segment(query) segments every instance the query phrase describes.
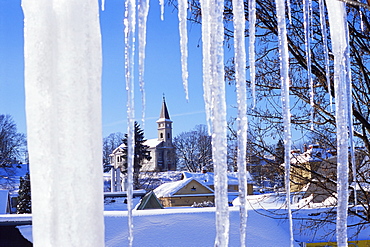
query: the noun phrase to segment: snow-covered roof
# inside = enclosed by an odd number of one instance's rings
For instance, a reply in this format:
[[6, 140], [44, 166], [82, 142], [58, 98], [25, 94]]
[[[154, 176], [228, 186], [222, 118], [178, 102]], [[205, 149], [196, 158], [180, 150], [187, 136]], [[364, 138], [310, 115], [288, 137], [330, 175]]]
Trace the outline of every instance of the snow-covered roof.
[[158, 146], [162, 141], [161, 141], [157, 139], [149, 139], [142, 144], [149, 146], [150, 148]]
[[[151, 148], [158, 146], [162, 141], [161, 141], [157, 139], [150, 139], [146, 140], [143, 144], [144, 145], [146, 145], [150, 147]], [[114, 154], [122, 152], [126, 145], [122, 143], [122, 144], [117, 147], [117, 148], [113, 150], [112, 154]]]
[[191, 177], [192, 178], [189, 178], [173, 182], [166, 183], [161, 185], [154, 190], [154, 192], [158, 198], [163, 197], [171, 197], [177, 192], [181, 189], [183, 188], [192, 181], [195, 180], [211, 191], [213, 192], [213, 190], [206, 185], [200, 181], [196, 179]]
[[310, 145], [308, 149], [305, 152], [297, 154], [295, 153], [292, 154], [291, 159], [292, 164], [297, 164], [311, 162], [319, 162], [324, 160], [325, 159], [329, 159], [334, 157], [332, 153], [328, 150], [321, 148], [317, 145]]
[[[200, 173], [182, 172], [183, 176], [185, 179], [190, 178], [195, 178], [199, 181], [200, 181], [206, 185], [211, 186], [209, 185], [214, 185], [214, 172]], [[240, 184], [238, 182], [237, 172], [229, 172], [227, 175], [228, 181], [228, 185], [236, 185]], [[247, 177], [248, 183], [252, 182], [253, 180], [249, 172], [247, 172]]]

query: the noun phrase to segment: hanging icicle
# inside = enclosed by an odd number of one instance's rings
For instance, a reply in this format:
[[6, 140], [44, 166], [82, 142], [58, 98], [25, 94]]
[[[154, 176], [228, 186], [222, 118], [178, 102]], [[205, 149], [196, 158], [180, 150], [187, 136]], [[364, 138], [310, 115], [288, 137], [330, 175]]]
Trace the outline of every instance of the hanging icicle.
[[[246, 76], [245, 67], [246, 61], [245, 38], [244, 34], [245, 32], [245, 25], [244, 2], [243, 0], [232, 0], [233, 8], [234, 38], [234, 47], [235, 75], [237, 94], [238, 115], [237, 119], [238, 127], [237, 135], [238, 141], [238, 154], [237, 159], [239, 187], [240, 211], [240, 246], [246, 246], [245, 239], [246, 241], [247, 213], [247, 203], [246, 199], [247, 193], [246, 148], [247, 138], [247, 117], [246, 84]], [[251, 67], [251, 75], [253, 66], [253, 75], [254, 73], [254, 60], [255, 14], [255, 1], [253, 0], [254, 4], [249, 3], [253, 10], [253, 17], [249, 19], [252, 22], [250, 32], [250, 41], [253, 36], [253, 46], [252, 51], [250, 50], [250, 56], [253, 60]], [[251, 51], [254, 54], [251, 57]], [[251, 12], [249, 12], [250, 16]], [[252, 84], [254, 84], [254, 80]]]
[[178, 0], [178, 15], [179, 23], [180, 43], [181, 59], [182, 77], [183, 85], [185, 93], [185, 96], [187, 101], [189, 100], [188, 89], [188, 62], [187, 64], [188, 56], [188, 52], [187, 45], [188, 41], [187, 28], [187, 14], [188, 4], [187, 0]]
[[324, 4], [323, 0], [319, 0], [320, 16], [320, 20], [321, 28], [323, 43], [324, 52], [325, 66], [325, 71], [327, 84], [328, 90], [330, 108], [330, 112], [333, 112], [332, 101], [332, 94], [330, 78], [330, 69], [329, 65], [330, 65], [329, 55], [327, 37], [327, 29], [325, 17]]
[[134, 64], [135, 42], [136, 11], [136, 5], [135, 0], [126, 0], [125, 5], [125, 15], [124, 24], [125, 28], [124, 32], [125, 34], [125, 76], [126, 80], [127, 102], [127, 131], [128, 135], [127, 142], [127, 180], [128, 184], [127, 189], [127, 197], [128, 219], [128, 223], [129, 235], [128, 233], [129, 246], [133, 246], [133, 218], [132, 213], [133, 205], [132, 201], [133, 195], [133, 182], [134, 150], [135, 141], [134, 138], [135, 133], [134, 128], [134, 116], [135, 118], [134, 109]]
[[101, 0], [101, 10], [104, 11], [105, 9], [105, 0]]
[[347, 19], [345, 5], [343, 2], [332, 0], [326, 0], [328, 11], [329, 20], [333, 54], [334, 54], [334, 79], [336, 114], [337, 138], [337, 191], [338, 195], [337, 218], [336, 234], [337, 242], [337, 246], [342, 247], [347, 246], [347, 227], [348, 205], [348, 174], [349, 170], [348, 163], [348, 146], [349, 138], [348, 134], [349, 118], [349, 98], [351, 94], [349, 58], [349, 49]]
[[161, 17], [160, 17], [163, 22], [164, 18], [164, 3], [165, 5], [164, 0], [159, 0], [160, 7], [161, 13], [160, 12], [161, 16], [160, 14]]
[[[225, 85], [224, 80], [224, 52], [223, 48], [224, 34], [223, 16], [224, 4], [224, 0], [201, 0], [202, 21], [204, 26], [202, 29], [203, 51], [203, 86], [205, 91], [204, 96], [206, 107], [207, 119], [210, 120], [212, 143], [212, 152], [214, 165], [215, 179], [215, 195], [216, 217], [216, 235], [215, 246], [227, 246], [229, 239], [229, 219], [227, 193], [227, 168], [226, 163], [227, 151], [226, 142], [227, 144], [226, 131], [227, 127], [226, 120]], [[211, 108], [211, 110], [207, 110], [207, 106]]]
[[291, 139], [291, 124], [290, 119], [291, 115], [290, 110], [289, 87], [290, 86], [289, 77], [289, 57], [287, 41], [287, 36], [285, 18], [285, 0], [276, 0], [276, 9], [278, 22], [279, 42], [280, 65], [281, 87], [281, 97], [283, 113], [284, 136], [285, 150], [284, 156], [285, 164], [285, 177], [286, 199], [287, 204], [288, 212], [290, 235], [290, 245], [293, 246], [294, 245], [293, 232], [293, 225], [291, 208], [290, 187], [290, 161]]
[[[32, 193], [32, 234], [34, 246], [104, 246], [104, 230], [102, 168], [99, 164], [102, 160], [102, 137], [101, 92], [102, 52], [98, 1], [92, 0], [77, 1], [73, 0], [58, 1], [54, 0], [22, 0], [22, 6], [24, 17], [24, 47], [27, 135]], [[83, 207], [76, 200], [83, 200]]]
[[308, 83], [309, 81], [310, 95], [310, 107], [311, 105], [310, 112], [311, 131], [312, 130], [314, 129], [314, 88], [312, 75], [311, 62], [311, 52], [310, 43], [311, 45], [310, 38], [311, 29], [310, 26], [311, 9], [312, 1], [310, 0], [303, 0], [303, 5], [304, 27], [305, 41], [306, 53], [307, 73]]
[[146, 103], [145, 82], [144, 78], [145, 66], [145, 59], [146, 37], [146, 26], [149, 9], [149, 0], [140, 0], [138, 6], [138, 54], [139, 58], [138, 62], [139, 72], [139, 82], [141, 95], [142, 109], [142, 128], [145, 129], [145, 115]]
[[254, 108], [256, 105], [256, 100], [255, 79], [255, 47], [256, 19], [256, 1], [254, 0], [248, 0], [249, 25], [249, 59], [250, 73], [250, 77], [252, 93], [252, 107]]
[[211, 135], [212, 125], [210, 118], [213, 110], [211, 106], [211, 87], [212, 83], [211, 78], [211, 72], [210, 68], [211, 60], [211, 49], [210, 45], [211, 29], [210, 3], [211, 0], [200, 0], [201, 7], [202, 21], [202, 27], [201, 25], [202, 31], [202, 53], [203, 61], [202, 59], [203, 71], [203, 88], [204, 94], [203, 96], [205, 104], [206, 119], [207, 123], [208, 131], [209, 135]]

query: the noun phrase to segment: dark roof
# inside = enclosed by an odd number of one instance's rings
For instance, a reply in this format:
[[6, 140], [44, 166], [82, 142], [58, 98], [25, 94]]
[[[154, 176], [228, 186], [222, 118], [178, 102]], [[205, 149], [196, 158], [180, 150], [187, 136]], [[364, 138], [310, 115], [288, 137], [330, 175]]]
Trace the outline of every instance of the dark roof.
[[160, 114], [160, 118], [169, 119], [170, 119], [166, 104], [165, 99], [163, 96], [163, 101], [161, 110]]
[[162, 205], [156, 196], [153, 191], [150, 191], [142, 198], [140, 203], [138, 207], [137, 206], [137, 210], [154, 209], [163, 209], [163, 207]]

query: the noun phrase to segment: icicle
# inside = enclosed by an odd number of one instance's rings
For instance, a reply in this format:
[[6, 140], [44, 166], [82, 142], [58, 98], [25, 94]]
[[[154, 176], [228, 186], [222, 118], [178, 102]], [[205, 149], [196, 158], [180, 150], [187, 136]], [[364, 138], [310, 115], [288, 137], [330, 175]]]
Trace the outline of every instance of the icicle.
[[210, 5], [210, 0], [200, 0], [201, 5], [202, 17], [202, 39], [203, 47], [202, 45], [203, 69], [203, 87], [204, 93], [203, 97], [204, 97], [206, 116], [208, 131], [209, 135], [211, 135], [212, 125], [210, 118], [212, 114], [211, 99], [211, 91], [210, 93], [212, 83], [211, 78], [211, 50], [210, 46], [211, 28]]
[[294, 245], [293, 232], [293, 225], [291, 208], [290, 187], [290, 161], [291, 139], [290, 107], [289, 90], [289, 57], [287, 41], [287, 36], [285, 18], [285, 0], [276, 0], [276, 9], [278, 22], [279, 42], [280, 65], [281, 81], [281, 100], [282, 100], [284, 132], [285, 153], [284, 157], [285, 161], [285, 179], [286, 197], [288, 212], [290, 235], [290, 245], [293, 246]]
[[255, 82], [255, 35], [256, 15], [256, 1], [254, 0], [249, 0], [248, 3], [249, 23], [249, 56], [250, 76], [251, 84], [252, 94], [253, 104], [252, 102], [253, 109], [256, 105]]
[[[240, 246], [245, 246], [247, 219], [247, 204], [246, 200], [247, 190], [246, 158], [247, 127], [247, 116], [246, 87], [246, 78], [245, 67], [246, 61], [245, 38], [244, 34], [245, 30], [244, 0], [232, 0], [233, 8], [234, 39], [235, 74], [237, 94], [238, 112], [238, 116], [237, 120], [238, 124], [238, 130], [237, 134], [238, 142], [238, 156], [237, 160], [238, 168], [239, 190], [240, 206]], [[253, 78], [254, 76], [254, 58], [255, 18], [255, 0], [253, 4], [249, 2], [249, 7], [252, 8], [252, 12], [253, 17], [249, 19], [252, 24], [250, 24], [250, 41], [252, 38], [253, 47], [250, 51], [250, 57], [252, 57], [253, 62], [251, 62], [251, 75], [253, 66]], [[251, 9], [249, 9], [249, 13], [251, 16]], [[251, 79], [252, 84], [254, 84], [254, 80]]]
[[[24, 16], [24, 44], [26, 108], [28, 143], [32, 193], [33, 246], [104, 246], [104, 233], [102, 168], [101, 164], [102, 156], [102, 141], [101, 90], [102, 52], [98, 1], [92, 0], [77, 1], [23, 0], [22, 5]], [[83, 207], [75, 200], [83, 200]]]
[[134, 116], [134, 64], [135, 42], [136, 9], [136, 5], [135, 0], [127, 0], [125, 3], [125, 18], [124, 22], [125, 26], [125, 76], [126, 80], [127, 102], [127, 130], [128, 134], [127, 143], [127, 179], [128, 183], [127, 190], [128, 223], [129, 235], [128, 233], [129, 246], [132, 246], [133, 242], [133, 218], [132, 213], [133, 205], [132, 201], [133, 195], [133, 181], [134, 149]]
[[187, 24], [187, 14], [188, 4], [187, 0], [178, 0], [178, 15], [179, 23], [180, 43], [181, 57], [182, 77], [183, 85], [185, 93], [185, 96], [187, 101], [189, 100], [188, 91], [188, 72], [187, 67], [188, 67], [187, 63], [188, 53], [187, 45], [188, 41], [187, 28], [186, 22]]
[[[226, 131], [227, 128], [226, 119], [225, 85], [224, 80], [224, 52], [223, 48], [224, 32], [223, 18], [224, 0], [201, 0], [202, 21], [204, 26], [202, 28], [203, 50], [203, 71], [204, 75], [203, 80], [205, 92], [206, 112], [210, 121], [212, 137], [212, 151], [214, 164], [215, 178], [215, 195], [216, 217], [216, 233], [215, 246], [227, 246], [229, 238], [229, 220], [227, 190], [227, 166], [225, 166], [227, 153], [226, 142], [227, 144]], [[207, 110], [207, 106], [210, 106], [211, 110]], [[206, 55], [207, 51], [210, 55]]]
[[323, 41], [324, 54], [325, 62], [325, 71], [327, 84], [328, 90], [330, 107], [330, 111], [333, 112], [332, 101], [331, 89], [330, 76], [330, 66], [329, 68], [330, 63], [329, 56], [327, 37], [327, 29], [324, 11], [324, 4], [323, 0], [319, 0], [320, 16], [321, 29]]
[[143, 126], [142, 124], [143, 130], [145, 127], [145, 113], [146, 105], [145, 82], [144, 78], [145, 62], [145, 58], [146, 36], [146, 27], [147, 19], [149, 8], [149, 0], [141, 0], [139, 1], [138, 10], [138, 54], [139, 58], [138, 62], [139, 72], [139, 80], [141, 96], [142, 106], [142, 120]]
[[292, 24], [291, 11], [291, 4], [290, 0], [286, 0], [286, 2], [288, 9], [288, 14], [289, 24], [291, 25]]
[[314, 128], [314, 90], [312, 74], [311, 67], [311, 58], [310, 37], [310, 16], [312, 1], [310, 0], [304, 0], [303, 3], [304, 28], [305, 40], [306, 52], [307, 72], [307, 76], [309, 84], [310, 90], [310, 101], [311, 111], [310, 115], [311, 129], [312, 131]]
[[164, 0], [159, 0], [160, 7], [161, 11], [161, 19], [163, 22], [164, 18], [164, 3], [165, 5]]
[[334, 78], [336, 114], [337, 138], [337, 189], [338, 195], [337, 218], [337, 229], [336, 227], [337, 245], [340, 247], [347, 246], [347, 238], [348, 194], [348, 144], [349, 140], [348, 136], [349, 116], [349, 110], [350, 80], [348, 29], [346, 19], [346, 12], [344, 3], [334, 0], [326, 0], [328, 11], [332, 44], [332, 48], [334, 56]]
[[360, 7], [360, 11], [359, 9], [361, 24], [360, 23], [361, 31], [364, 32], [364, 28], [363, 17], [363, 13]]
[[101, 4], [101, 10], [104, 11], [105, 9], [105, 0], [100, 0], [102, 1]]

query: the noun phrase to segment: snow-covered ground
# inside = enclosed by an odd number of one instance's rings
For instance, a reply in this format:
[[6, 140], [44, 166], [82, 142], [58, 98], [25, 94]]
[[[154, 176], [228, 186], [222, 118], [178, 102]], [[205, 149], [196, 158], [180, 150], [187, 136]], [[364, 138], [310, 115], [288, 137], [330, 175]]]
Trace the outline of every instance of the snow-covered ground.
[[[215, 207], [202, 208], [180, 207], [175, 208], [144, 210], [134, 210], [134, 246], [158, 246], [162, 247], [183, 246], [213, 246], [215, 237]], [[284, 194], [266, 194], [249, 196], [247, 231], [246, 241], [248, 246], [257, 247], [275, 247], [289, 246], [289, 229], [284, 201]], [[296, 246], [301, 242], [314, 242], [335, 241], [335, 211], [330, 208], [299, 208], [298, 204], [293, 204], [294, 238]], [[116, 198], [115, 202], [105, 203], [105, 244], [109, 247], [128, 246], [127, 210], [122, 198]], [[230, 215], [230, 241], [229, 246], [239, 246], [239, 206], [229, 207]], [[370, 239], [370, 228], [364, 227], [357, 237], [352, 237], [358, 228], [349, 228], [348, 235], [350, 240], [363, 240]], [[309, 228], [312, 221], [303, 220], [308, 218], [319, 220], [325, 217], [334, 217], [334, 222]], [[0, 221], [28, 219], [29, 221], [30, 216], [14, 215], [0, 215]], [[32, 226], [23, 226], [19, 229], [25, 237], [32, 241]], [[355, 223], [359, 220], [350, 216], [348, 220], [350, 224]], [[140, 200], [136, 199], [133, 204], [137, 204]]]

